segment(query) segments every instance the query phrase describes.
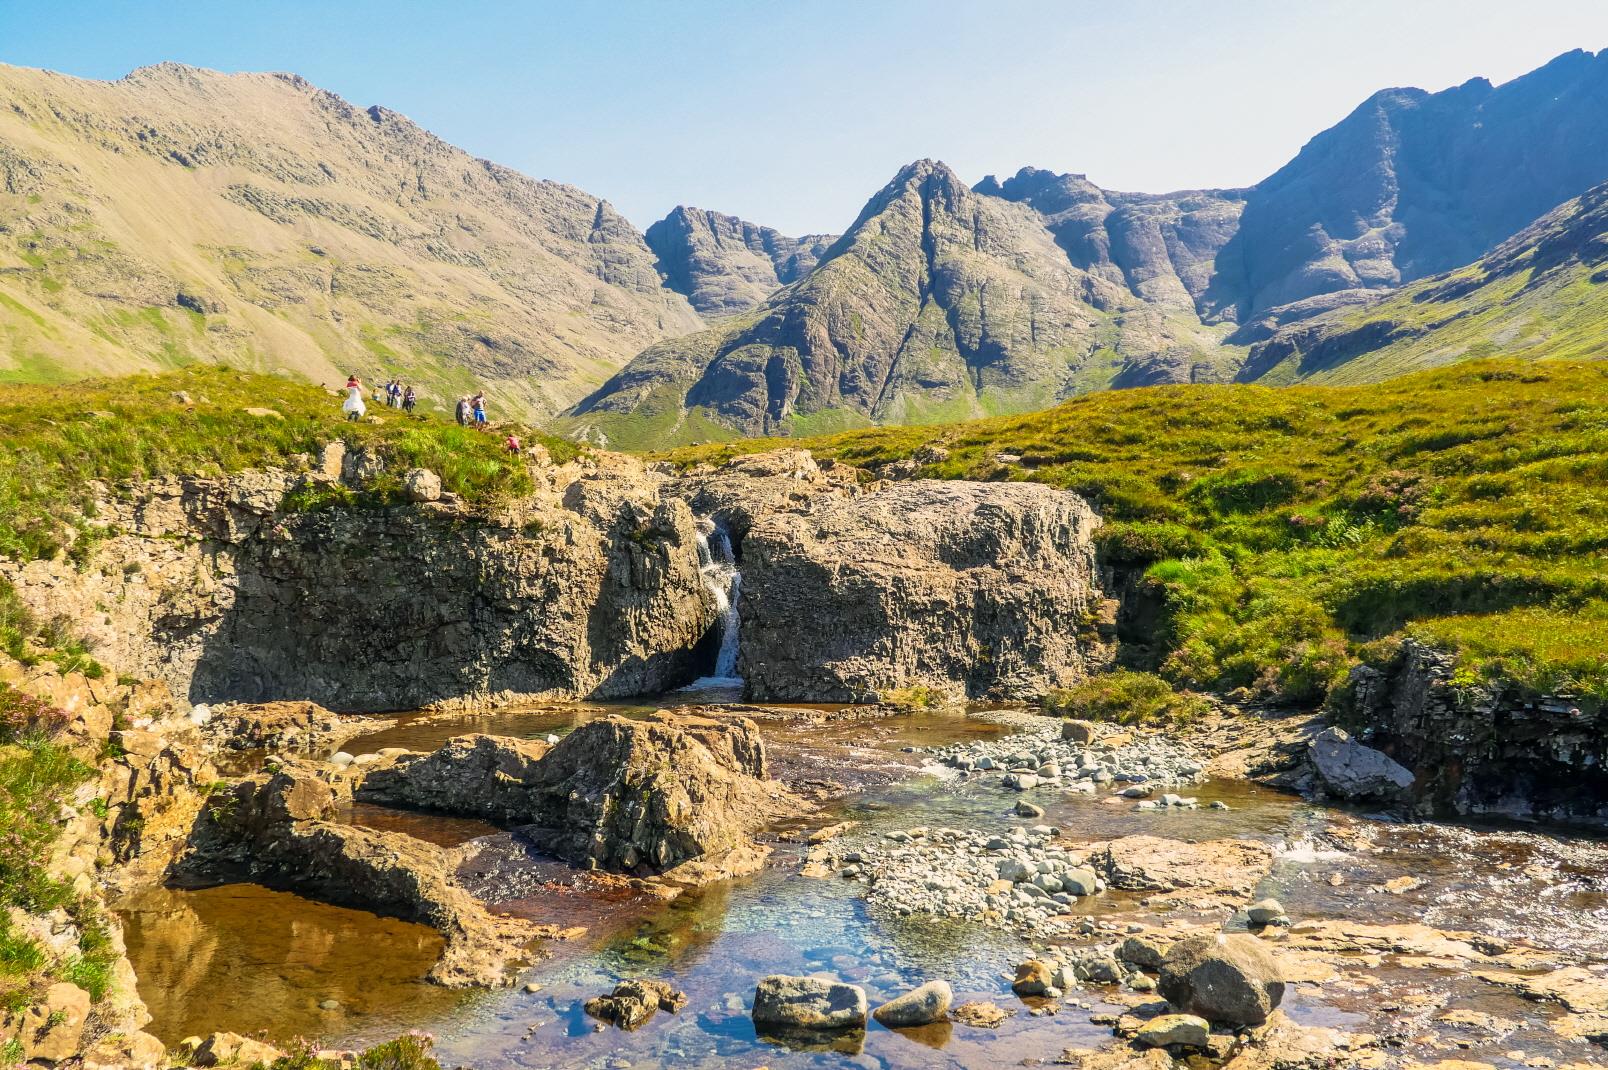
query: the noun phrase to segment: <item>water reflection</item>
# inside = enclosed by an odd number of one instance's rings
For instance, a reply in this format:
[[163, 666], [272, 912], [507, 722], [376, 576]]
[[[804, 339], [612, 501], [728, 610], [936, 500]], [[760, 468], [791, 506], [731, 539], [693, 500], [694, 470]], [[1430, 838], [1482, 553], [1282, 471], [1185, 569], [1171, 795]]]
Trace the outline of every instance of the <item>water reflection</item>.
[[246, 883], [190, 890], [152, 888], [118, 906], [141, 995], [154, 1017], [149, 1029], [170, 1045], [186, 1037], [224, 1029], [249, 1035], [265, 1029], [270, 1037], [283, 1042], [299, 1036], [376, 1040], [450, 1014], [465, 1003], [465, 995], [423, 983], [422, 978], [439, 956], [443, 941], [434, 929], [313, 901]]

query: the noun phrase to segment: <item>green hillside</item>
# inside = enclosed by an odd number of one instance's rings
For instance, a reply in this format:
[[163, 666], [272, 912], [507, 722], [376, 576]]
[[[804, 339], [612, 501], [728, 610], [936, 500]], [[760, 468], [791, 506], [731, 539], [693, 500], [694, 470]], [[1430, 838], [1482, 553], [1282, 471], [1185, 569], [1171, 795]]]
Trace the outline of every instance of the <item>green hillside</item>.
[[[1099, 539], [1106, 562], [1140, 569], [1166, 609], [1161, 671], [1178, 684], [1225, 689], [1244, 688], [1263, 698], [1305, 702], [1321, 699], [1358, 659], [1380, 657], [1404, 634], [1460, 651], [1466, 673], [1501, 676], [1540, 691], [1572, 690], [1600, 701], [1608, 697], [1608, 361], [1475, 361], [1364, 387], [1171, 386], [1085, 395], [1043, 412], [943, 427], [867, 429], [813, 440], [786, 440], [825, 456], [872, 467], [910, 458], [926, 477], [1037, 481], [1078, 491], [1097, 504], [1107, 521]], [[689, 448], [669, 455], [686, 465], [776, 447], [774, 439]]]
[[[540, 441], [559, 459], [575, 455], [575, 445], [505, 424], [494, 435], [463, 428], [448, 420], [370, 405], [368, 420], [348, 424], [340, 413], [340, 400], [327, 391], [286, 378], [202, 365], [167, 374], [88, 381], [64, 387], [32, 385], [0, 387], [0, 555], [22, 560], [48, 556], [66, 548], [80, 553], [94, 537], [91, 480], [109, 482], [183, 474], [218, 474], [271, 465], [289, 465], [296, 454], [309, 454], [334, 439], [379, 450], [395, 468], [426, 467], [440, 474], [445, 488], [475, 502], [528, 491], [532, 485], [525, 465], [510, 461], [501, 440], [508, 429], [519, 430], [527, 442]], [[383, 478], [365, 491], [379, 501], [399, 489]]]
[[1238, 378], [1271, 384], [1299, 382], [1346, 384], [1368, 382], [1464, 360], [1503, 356], [1531, 359], [1594, 359], [1608, 354], [1603, 334], [1608, 326], [1608, 186], [1599, 186], [1548, 214], [1472, 265], [1407, 286], [1374, 303], [1346, 308], [1284, 330], [1253, 348]]

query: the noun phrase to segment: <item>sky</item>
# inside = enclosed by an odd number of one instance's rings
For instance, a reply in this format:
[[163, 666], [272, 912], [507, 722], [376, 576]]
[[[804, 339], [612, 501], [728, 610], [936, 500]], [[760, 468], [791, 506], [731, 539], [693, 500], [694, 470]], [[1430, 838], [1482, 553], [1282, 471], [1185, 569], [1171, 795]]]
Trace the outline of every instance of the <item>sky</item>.
[[0, 61], [107, 80], [164, 59], [222, 70], [291, 70], [361, 106], [383, 104], [470, 151], [538, 177], [568, 182], [608, 199], [641, 228], [681, 203], [725, 211], [794, 234], [841, 231], [901, 165], [922, 157], [942, 158], [970, 182], [1027, 165], [1083, 173], [1105, 188], [1150, 191], [1254, 184], [1379, 88], [1412, 85], [1436, 91], [1480, 75], [1501, 83], [1573, 48], [1608, 48], [1608, 0], [826, 0], [496, 0], [0, 0]]

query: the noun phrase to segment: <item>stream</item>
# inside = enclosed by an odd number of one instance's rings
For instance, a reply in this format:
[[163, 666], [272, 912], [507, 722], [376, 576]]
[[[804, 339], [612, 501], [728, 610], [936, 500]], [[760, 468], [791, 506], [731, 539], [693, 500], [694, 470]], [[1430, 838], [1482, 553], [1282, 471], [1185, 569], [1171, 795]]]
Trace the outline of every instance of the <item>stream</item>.
[[[770, 842], [776, 852], [763, 872], [669, 901], [557, 880], [551, 888], [493, 903], [495, 909], [589, 928], [581, 939], [557, 943], [509, 989], [472, 993], [442, 990], [420, 981], [442, 944], [433, 930], [250, 885], [152, 889], [120, 906], [142, 995], [156, 1018], [147, 1028], [169, 1043], [222, 1028], [284, 1041], [303, 1036], [338, 1045], [371, 1042], [411, 1027], [433, 1033], [441, 1061], [483, 1068], [552, 1067], [991, 1067], [1056, 1058], [1065, 1050], [1109, 1044], [1111, 1027], [1090, 1023], [1090, 1013], [1121, 1013], [1099, 986], [1071, 994], [1059, 1013], [1035, 1015], [1009, 992], [1010, 969], [1029, 952], [1019, 937], [981, 925], [871, 909], [858, 880], [801, 876], [802, 847], [783, 830]], [[842, 722], [761, 724], [775, 765], [797, 773], [849, 769], [853, 790], [810, 823], [855, 820], [848, 844], [921, 825], [998, 831], [1042, 821], [1083, 842], [1142, 834], [1187, 841], [1243, 836], [1270, 844], [1278, 859], [1257, 894], [1277, 896], [1294, 919], [1328, 918], [1461, 929], [1560, 952], [1593, 966], [1608, 962], [1608, 844], [1533, 828], [1408, 824], [1323, 807], [1246, 782], [1210, 780], [1191, 788], [1199, 810], [1137, 812], [1101, 798], [1039, 791], [1027, 795], [1047, 812], [1040, 820], [1012, 816], [1018, 795], [991, 778], [963, 779], [926, 761], [918, 749], [997, 737], [1009, 729], [981, 709]], [[1387, 963], [1361, 988], [1354, 984], [1294, 984], [1282, 1006], [1296, 1022], [1400, 1037], [1399, 1050], [1418, 1058], [1457, 1057], [1508, 1067], [1589, 1060], [1603, 1049], [1547, 1028], [1556, 1006], [1531, 1002], [1453, 970], [1397, 969]], [[898, 1033], [879, 1027], [819, 1050], [783, 1047], [757, 1036], [747, 1013], [756, 980], [769, 973], [819, 973], [865, 986], [873, 1005], [937, 976], [953, 983], [957, 1001], [987, 999], [1018, 1012], [994, 1030], [947, 1023]], [[612, 712], [636, 716], [661, 706], [735, 699], [719, 689], [636, 704], [563, 704], [454, 717], [415, 715], [346, 745], [354, 753], [389, 747], [428, 749], [467, 731], [542, 738]], [[680, 1014], [659, 1014], [635, 1033], [600, 1027], [580, 1010], [584, 1000], [635, 976], [664, 978], [689, 996]], [[485, 822], [357, 805], [345, 820], [453, 845], [498, 833]], [[1108, 892], [1077, 901], [1076, 911], [1117, 925], [1158, 922], [1133, 893]], [[1476, 1031], [1435, 1017], [1450, 1009], [1490, 1016], [1512, 1028]]]

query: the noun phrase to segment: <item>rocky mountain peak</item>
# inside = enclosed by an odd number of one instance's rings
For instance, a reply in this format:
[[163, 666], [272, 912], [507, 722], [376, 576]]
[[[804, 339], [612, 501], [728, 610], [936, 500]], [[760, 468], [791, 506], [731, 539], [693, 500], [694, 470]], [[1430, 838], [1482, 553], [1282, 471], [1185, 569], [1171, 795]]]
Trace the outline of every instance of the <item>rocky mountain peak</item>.
[[798, 239], [727, 214], [680, 205], [645, 232], [645, 240], [657, 258], [658, 270], [667, 287], [686, 296], [694, 309], [707, 316], [725, 316], [752, 309], [782, 286], [796, 281], [812, 270], [835, 239], [834, 235], [807, 235]]

